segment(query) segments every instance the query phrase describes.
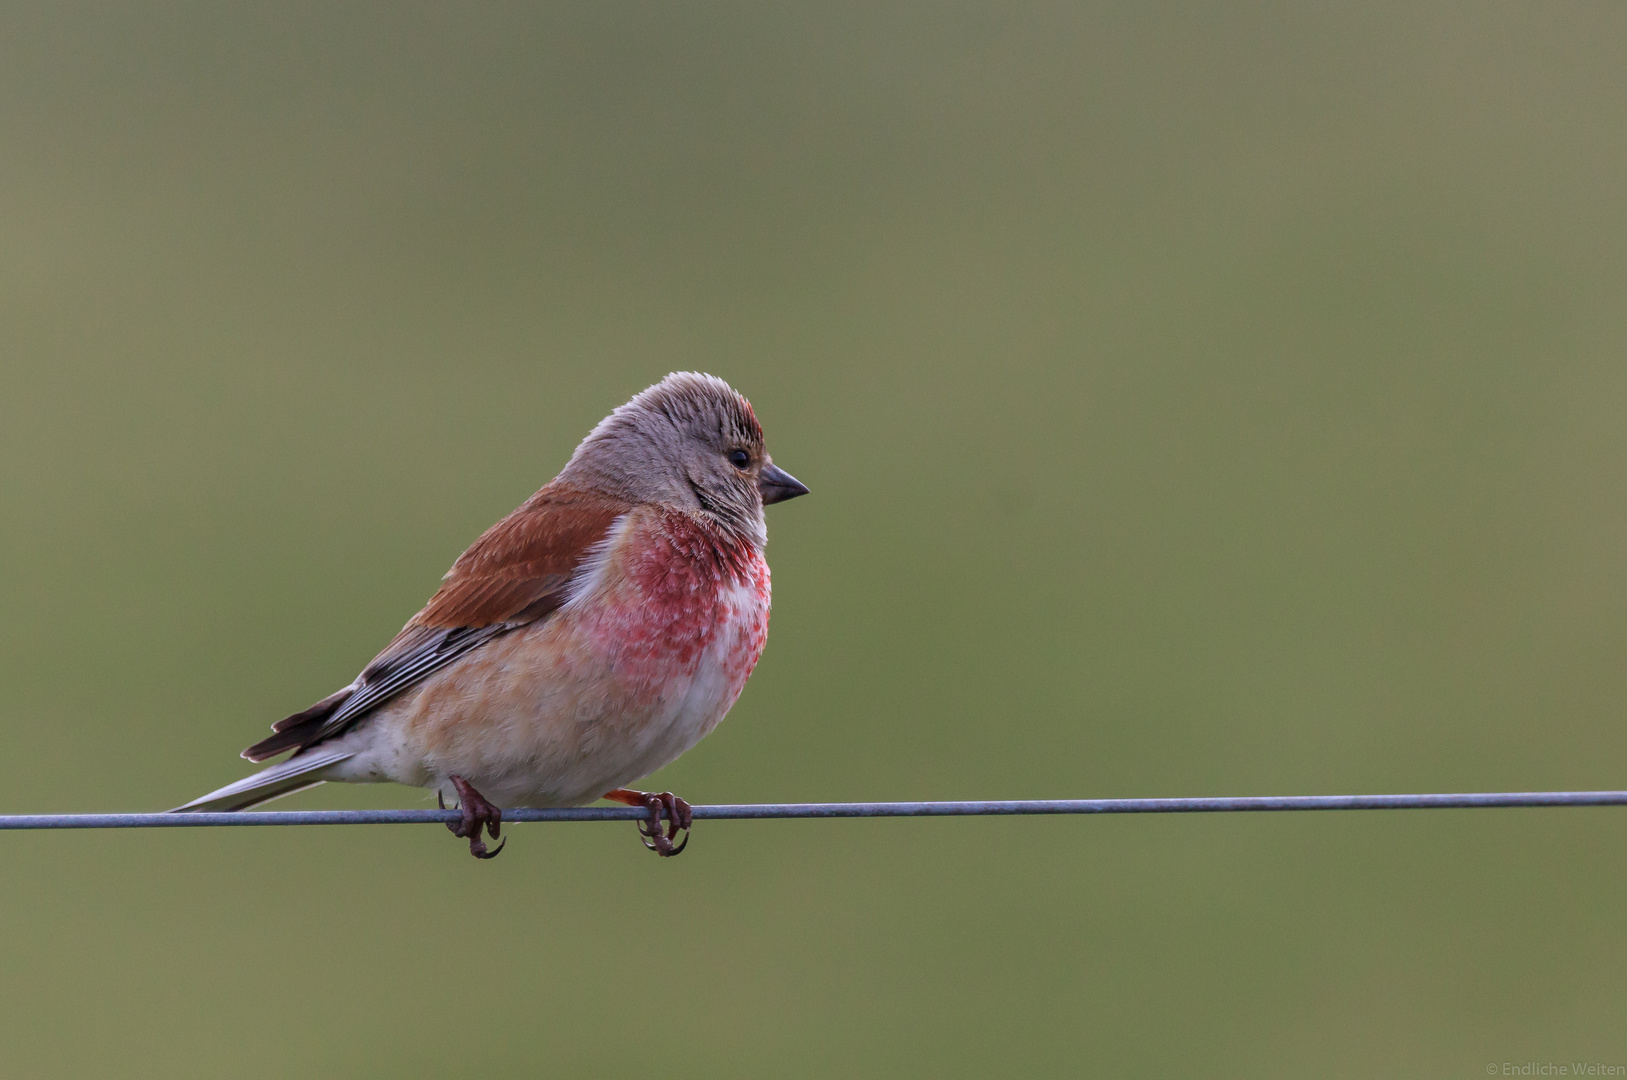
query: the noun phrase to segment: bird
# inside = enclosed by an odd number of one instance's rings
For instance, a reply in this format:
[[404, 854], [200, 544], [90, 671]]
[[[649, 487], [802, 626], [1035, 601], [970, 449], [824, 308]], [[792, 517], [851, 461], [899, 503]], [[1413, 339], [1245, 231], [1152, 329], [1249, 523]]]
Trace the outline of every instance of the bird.
[[432, 597], [349, 685], [272, 725], [272, 734], [241, 753], [256, 764], [293, 750], [287, 759], [177, 808], [174, 813], [240, 811], [324, 782], [394, 782], [435, 791], [442, 807], [454, 798], [460, 817], [446, 824], [480, 859], [495, 857], [482, 838], [501, 839], [502, 807], [571, 807], [603, 798], [646, 810], [638, 825], [645, 846], [664, 857], [680, 854], [689, 842], [692, 808], [670, 792], [650, 793], [627, 786], [677, 759], [716, 727], [738, 698], [766, 645], [771, 592], [764, 507], [809, 493], [809, 488], [772, 462], [751, 403], [721, 378], [696, 372], [674, 372], [611, 412], [582, 440], [557, 476], [490, 528], [457, 558]]

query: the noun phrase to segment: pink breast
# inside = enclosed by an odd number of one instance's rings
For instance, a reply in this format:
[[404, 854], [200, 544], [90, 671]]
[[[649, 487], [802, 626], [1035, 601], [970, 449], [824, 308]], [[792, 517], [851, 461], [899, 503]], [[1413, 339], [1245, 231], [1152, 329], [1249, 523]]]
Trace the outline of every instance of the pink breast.
[[766, 645], [770, 578], [766, 562], [753, 545], [701, 525], [682, 513], [650, 515], [634, 524], [615, 554], [616, 569], [585, 628], [598, 653], [611, 661], [617, 682], [640, 698], [660, 697], [689, 683], [708, 659], [721, 663], [733, 697], [738, 694]]

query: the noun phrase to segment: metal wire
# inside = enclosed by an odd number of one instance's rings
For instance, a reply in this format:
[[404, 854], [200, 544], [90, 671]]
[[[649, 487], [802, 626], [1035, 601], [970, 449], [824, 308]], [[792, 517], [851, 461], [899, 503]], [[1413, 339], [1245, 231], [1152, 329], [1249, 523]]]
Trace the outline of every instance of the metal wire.
[[[1286, 811], [1606, 806], [1627, 805], [1627, 791], [1289, 796], [934, 802], [807, 803], [694, 805], [694, 819], [753, 819], [1179, 813]], [[0, 816], [0, 830], [303, 825], [422, 824], [458, 821], [457, 810], [360, 810], [200, 813], [133, 813]], [[503, 823], [643, 820], [648, 816], [644, 809], [621, 806], [595, 806], [563, 809], [504, 809]]]

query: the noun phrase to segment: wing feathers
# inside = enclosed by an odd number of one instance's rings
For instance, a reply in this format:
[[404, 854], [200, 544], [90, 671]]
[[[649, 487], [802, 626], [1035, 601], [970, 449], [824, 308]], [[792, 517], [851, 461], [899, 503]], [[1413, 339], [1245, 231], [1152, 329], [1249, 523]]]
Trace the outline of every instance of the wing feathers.
[[[358, 681], [356, 692], [322, 724], [306, 745], [323, 741], [341, 732], [363, 714], [409, 688], [427, 676], [518, 624], [495, 624], [487, 627], [435, 631], [413, 636], [410, 650], [394, 652], [371, 678], [365, 673]], [[376, 661], [368, 670], [374, 670], [380, 662]]]
[[514, 512], [487, 531], [460, 556], [446, 576], [442, 587], [409, 625], [436, 627], [475, 627], [513, 620], [548, 597], [560, 594], [590, 548], [605, 536], [614, 520], [631, 508], [625, 503], [555, 483], [545, 487]]
[[573, 577], [630, 505], [556, 482], [545, 487], [488, 530], [458, 558], [434, 596], [350, 686], [273, 726], [275, 734], [246, 750], [243, 756], [258, 762], [290, 748], [307, 748], [342, 733], [373, 709], [486, 642], [517, 627], [545, 618], [565, 602]]
[[273, 725], [272, 730], [276, 732], [282, 732], [296, 726], [324, 718], [335, 710], [353, 693], [355, 686], [353, 684], [329, 696], [303, 711], [295, 713]]

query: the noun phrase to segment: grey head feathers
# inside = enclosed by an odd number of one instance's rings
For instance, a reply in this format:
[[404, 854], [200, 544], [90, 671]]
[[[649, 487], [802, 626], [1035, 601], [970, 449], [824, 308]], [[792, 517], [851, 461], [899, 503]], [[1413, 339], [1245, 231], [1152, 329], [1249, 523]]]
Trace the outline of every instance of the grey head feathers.
[[579, 445], [559, 477], [561, 481], [596, 490], [631, 502], [663, 504], [712, 520], [741, 537], [762, 544], [767, 540], [758, 477], [769, 465], [761, 428], [749, 402], [719, 377], [693, 372], [676, 372], [643, 391], [602, 420]]

